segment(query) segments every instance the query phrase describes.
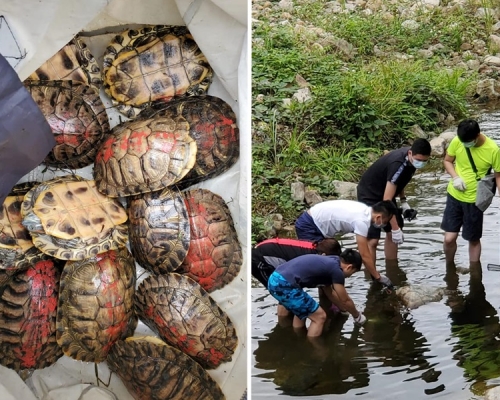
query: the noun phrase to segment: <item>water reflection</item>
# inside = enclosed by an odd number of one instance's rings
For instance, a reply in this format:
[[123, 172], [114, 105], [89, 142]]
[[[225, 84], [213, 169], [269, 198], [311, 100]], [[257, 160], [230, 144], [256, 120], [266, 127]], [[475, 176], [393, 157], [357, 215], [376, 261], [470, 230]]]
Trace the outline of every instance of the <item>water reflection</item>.
[[258, 346], [254, 353], [256, 363], [254, 367], [271, 372], [256, 375], [262, 378], [272, 379], [274, 383], [285, 395], [303, 395], [308, 396], [332, 393], [337, 394], [343, 394], [354, 388], [364, 387], [368, 385], [369, 379], [367, 364], [358, 354], [359, 341], [356, 336], [359, 329], [354, 330], [352, 337], [345, 338], [340, 334], [346, 318], [340, 315], [328, 321], [326, 331], [322, 337], [312, 341], [307, 338], [305, 331], [301, 332], [296, 331], [291, 327], [283, 327], [278, 324], [272, 331], [265, 335], [266, 339], [258, 341]]
[[457, 365], [463, 368], [465, 378], [469, 381], [474, 381], [476, 387], [483, 387], [482, 383], [489, 379], [500, 377], [500, 349], [499, 342], [500, 324], [496, 309], [486, 299], [486, 291], [482, 281], [483, 271], [480, 263], [472, 263], [470, 267], [469, 286], [469, 293], [465, 295], [457, 288], [458, 275], [454, 264], [447, 265], [446, 283], [449, 290], [447, 304], [451, 310], [449, 314], [452, 321], [451, 326], [452, 336], [459, 338], [453, 349], [454, 354], [453, 358], [458, 361]]

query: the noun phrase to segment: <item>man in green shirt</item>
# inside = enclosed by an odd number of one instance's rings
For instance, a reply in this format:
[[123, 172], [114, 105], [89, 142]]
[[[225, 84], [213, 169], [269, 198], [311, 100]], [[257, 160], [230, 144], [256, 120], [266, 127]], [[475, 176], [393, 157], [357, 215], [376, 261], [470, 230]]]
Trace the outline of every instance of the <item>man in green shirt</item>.
[[[475, 120], [469, 119], [461, 122], [458, 126], [457, 135], [451, 142], [447, 150], [444, 160], [445, 170], [450, 174], [452, 178], [447, 187], [447, 199], [441, 226], [445, 233], [443, 246], [447, 262], [453, 262], [457, 247], [457, 239], [459, 231], [462, 227], [462, 237], [469, 242], [469, 259], [471, 263], [479, 261], [481, 252], [481, 243], [483, 219], [483, 212], [475, 206], [477, 186], [477, 179], [485, 176], [491, 168], [495, 171], [496, 186], [500, 188], [500, 157], [498, 145], [491, 139], [480, 132], [479, 124]], [[477, 176], [468, 157], [466, 148], [469, 150], [477, 170]]]

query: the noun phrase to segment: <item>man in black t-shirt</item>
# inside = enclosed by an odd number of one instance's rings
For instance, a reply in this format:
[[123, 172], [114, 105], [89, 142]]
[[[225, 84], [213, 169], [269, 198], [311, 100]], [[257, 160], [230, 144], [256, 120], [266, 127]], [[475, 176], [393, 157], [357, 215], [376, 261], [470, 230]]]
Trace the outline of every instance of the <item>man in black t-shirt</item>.
[[[415, 140], [412, 146], [393, 150], [379, 159], [367, 169], [361, 178], [357, 188], [357, 200], [370, 206], [382, 200], [390, 200], [396, 204], [396, 197], [399, 196], [402, 212], [412, 210], [407, 201], [404, 190], [406, 186], [410, 181], [416, 170], [426, 165], [431, 153], [431, 146], [427, 140], [419, 138]], [[391, 260], [397, 259], [398, 245], [402, 244], [404, 240], [402, 229], [404, 225], [402, 213], [397, 213], [385, 227], [377, 228], [371, 226], [367, 236], [371, 253], [374, 260], [376, 259], [376, 250], [380, 237], [382, 228], [386, 233], [386, 237], [384, 249], [386, 259]]]

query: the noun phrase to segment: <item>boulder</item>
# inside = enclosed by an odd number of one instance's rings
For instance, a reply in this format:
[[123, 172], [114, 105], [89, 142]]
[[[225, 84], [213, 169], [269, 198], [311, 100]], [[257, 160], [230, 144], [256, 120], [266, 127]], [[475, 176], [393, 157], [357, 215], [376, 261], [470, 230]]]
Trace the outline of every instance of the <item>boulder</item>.
[[430, 286], [426, 285], [411, 285], [407, 286], [400, 287], [396, 290], [396, 294], [403, 304], [410, 309], [415, 309], [421, 306], [430, 302], [435, 302], [440, 301], [443, 297], [444, 293], [444, 289]]
[[336, 194], [339, 199], [348, 199], [355, 200], [357, 197], [356, 188], [357, 190], [357, 183], [339, 181], [335, 179], [332, 183], [335, 189]]

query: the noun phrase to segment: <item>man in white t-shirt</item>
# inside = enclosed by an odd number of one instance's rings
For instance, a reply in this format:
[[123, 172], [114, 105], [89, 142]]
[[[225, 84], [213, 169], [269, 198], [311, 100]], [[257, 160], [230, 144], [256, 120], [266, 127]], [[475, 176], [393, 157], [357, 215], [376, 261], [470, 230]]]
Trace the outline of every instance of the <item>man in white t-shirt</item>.
[[351, 233], [356, 234], [356, 243], [364, 265], [373, 278], [386, 286], [391, 287], [392, 283], [387, 277], [377, 272], [374, 260], [369, 249], [367, 236], [369, 227], [372, 225], [377, 228], [381, 228], [385, 226], [397, 212], [396, 206], [390, 201], [382, 201], [377, 203], [370, 207], [360, 202], [348, 200], [332, 200], [319, 203], [315, 205], [301, 215], [295, 223], [296, 232], [298, 239], [305, 240], [315, 241]]

